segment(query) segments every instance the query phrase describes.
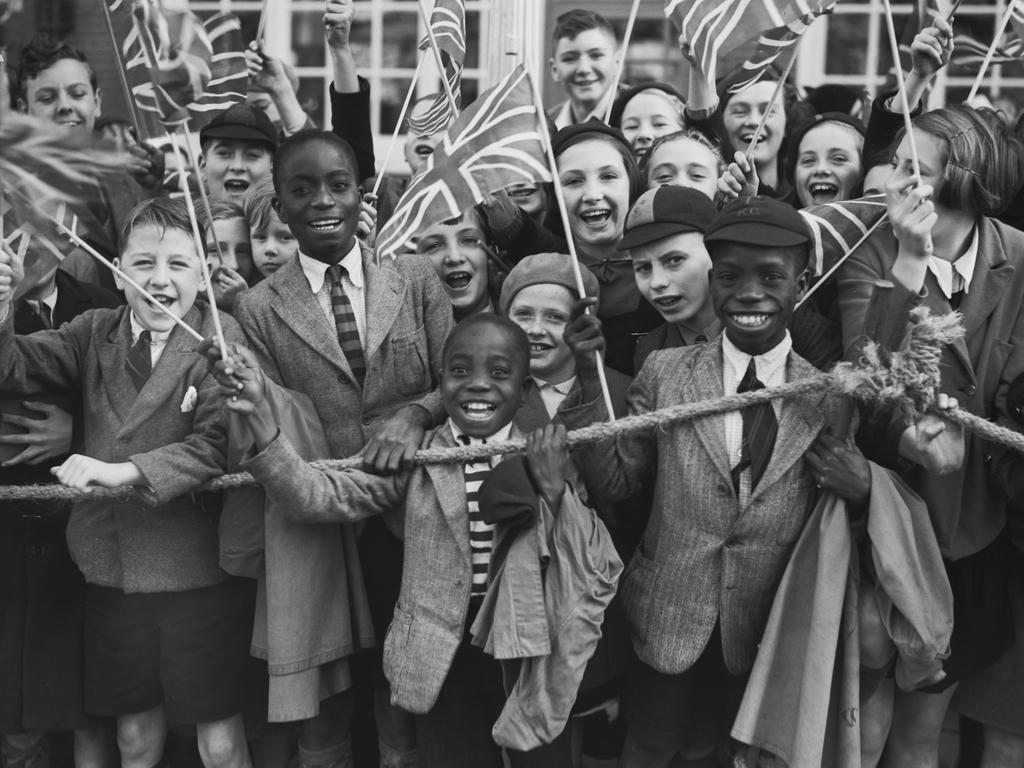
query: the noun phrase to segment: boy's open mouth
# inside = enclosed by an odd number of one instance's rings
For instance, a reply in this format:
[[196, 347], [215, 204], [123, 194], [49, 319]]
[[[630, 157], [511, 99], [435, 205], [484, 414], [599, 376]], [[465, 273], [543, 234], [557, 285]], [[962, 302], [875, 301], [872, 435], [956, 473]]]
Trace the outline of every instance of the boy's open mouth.
[[330, 232], [340, 228], [342, 221], [340, 218], [321, 218], [310, 221], [307, 225], [316, 232]]
[[248, 181], [240, 179], [231, 179], [229, 180], [225, 180], [224, 184], [225, 188], [229, 193], [238, 194], [242, 194], [248, 189], [250, 185]]
[[472, 420], [484, 421], [490, 418], [496, 408], [495, 404], [482, 401], [467, 401], [460, 406], [466, 417]]
[[171, 307], [176, 300], [172, 297], [161, 294], [151, 294], [153, 301], [150, 303], [157, 303], [167, 308]]
[[531, 354], [542, 354], [553, 348], [552, 345], [547, 344], [542, 342], [531, 342], [529, 347]]
[[469, 286], [473, 276], [468, 272], [461, 271], [449, 273], [445, 278], [446, 285], [454, 290], [462, 290]]
[[664, 296], [652, 299], [653, 302], [658, 308], [666, 310], [674, 308], [683, 301], [683, 297], [677, 295], [675, 296]]
[[763, 313], [734, 313], [729, 316], [735, 324], [746, 329], [758, 329], [767, 325], [771, 318], [771, 315]]

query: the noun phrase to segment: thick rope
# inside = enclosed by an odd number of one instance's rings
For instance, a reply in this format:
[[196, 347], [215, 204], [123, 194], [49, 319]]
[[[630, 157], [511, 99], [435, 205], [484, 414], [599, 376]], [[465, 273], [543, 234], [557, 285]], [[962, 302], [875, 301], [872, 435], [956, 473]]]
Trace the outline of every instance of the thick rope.
[[[911, 317], [910, 344], [893, 353], [871, 342], [865, 345], [858, 366], [841, 362], [831, 371], [773, 387], [691, 403], [685, 403], [613, 421], [595, 424], [569, 432], [568, 443], [573, 447], [648, 431], [687, 421], [737, 410], [773, 400], [826, 391], [898, 409], [910, 417], [916, 412], [926, 412], [933, 408], [935, 388], [939, 382], [942, 347], [963, 333], [957, 313], [934, 316], [915, 310]], [[107, 488], [93, 487], [85, 491], [54, 484], [0, 486], [0, 500], [28, 500], [72, 501], [101, 498], [128, 498], [137, 492], [134, 487]], [[478, 445], [420, 449], [412, 459], [412, 464], [470, 463], [494, 456], [520, 452], [526, 448], [524, 438]], [[942, 416], [987, 440], [1004, 445], [1024, 454], [1024, 435], [961, 409], [943, 412]], [[256, 481], [247, 473], [234, 473], [212, 479], [196, 490], [218, 491], [255, 485]], [[363, 458], [355, 456], [344, 459], [329, 459], [310, 462], [311, 466], [320, 469], [363, 468]]]

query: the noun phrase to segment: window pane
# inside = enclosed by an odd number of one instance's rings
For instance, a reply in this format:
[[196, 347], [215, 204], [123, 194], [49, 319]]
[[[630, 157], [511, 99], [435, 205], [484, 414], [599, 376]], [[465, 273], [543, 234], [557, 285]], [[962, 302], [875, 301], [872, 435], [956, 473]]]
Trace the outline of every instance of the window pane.
[[476, 68], [480, 66], [481, 33], [480, 22], [480, 13], [476, 11], [467, 11], [466, 16], [466, 48], [467, 46], [465, 66], [471, 68]]
[[322, 12], [306, 11], [292, 13], [292, 46], [295, 56], [295, 63], [299, 66], [323, 66], [325, 59], [324, 28], [322, 18]]
[[402, 104], [412, 81], [410, 76], [409, 78], [389, 79], [382, 80], [379, 85], [381, 100], [380, 127], [379, 134], [392, 134], [396, 127]]
[[358, 12], [356, 18], [352, 25], [350, 33], [350, 44], [357, 67], [364, 70], [370, 66], [371, 60], [371, 24], [369, 20], [359, 18]]
[[866, 56], [868, 44], [868, 18], [859, 14], [838, 14], [828, 18], [828, 52], [825, 58], [825, 73], [831, 75], [864, 75], [866, 71]]
[[329, 129], [329, 125], [325, 123], [326, 107], [324, 100], [325, 81], [323, 77], [300, 77], [298, 93], [298, 99], [304, 111], [312, 117], [319, 127]]
[[384, 67], [397, 67], [413, 69], [416, 65], [418, 39], [417, 38], [417, 13], [390, 12], [383, 14], [383, 41], [382, 62]]

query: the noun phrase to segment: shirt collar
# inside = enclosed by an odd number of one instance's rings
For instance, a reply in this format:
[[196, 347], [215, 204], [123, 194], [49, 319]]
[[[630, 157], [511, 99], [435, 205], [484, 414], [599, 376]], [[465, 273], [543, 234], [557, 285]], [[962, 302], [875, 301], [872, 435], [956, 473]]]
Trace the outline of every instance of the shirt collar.
[[575, 375], [565, 381], [557, 384], [549, 382], [533, 376], [531, 376], [538, 389], [549, 389], [561, 395], [566, 396], [570, 393], [577, 377]]
[[[469, 436], [470, 444], [481, 444], [485, 441], [494, 442], [503, 441], [509, 439], [512, 427], [512, 422], [509, 422], [494, 433], [484, 438], [480, 438]], [[461, 443], [460, 436], [465, 434], [454, 422], [450, 417], [447, 423], [453, 437], [457, 443]]]
[[46, 296], [37, 300], [49, 307], [51, 314], [55, 307], [58, 295], [58, 289], [55, 283], [50, 293]]
[[[784, 365], [792, 348], [792, 341], [788, 329], [785, 336], [775, 347], [760, 355], [754, 356], [758, 380], [765, 383]], [[738, 349], [729, 339], [727, 334], [723, 333], [722, 338], [723, 353], [725, 358], [731, 365], [738, 381], [745, 372], [752, 356]]]
[[[129, 312], [133, 344], [137, 342], [142, 332], [148, 330], [140, 324], [133, 310]], [[173, 329], [172, 330], [160, 332], [153, 331], [149, 331], [151, 339], [150, 343], [155, 345], [165, 343]]]
[[970, 244], [964, 254], [952, 263], [933, 255], [929, 258], [928, 265], [929, 269], [936, 278], [940, 288], [947, 299], [951, 298], [956, 288], [955, 275], [959, 276], [962, 282], [964, 294], [968, 293], [975, 269], [979, 246], [979, 228], [975, 225]]
[[[318, 293], [321, 289], [325, 280], [326, 273], [330, 265], [307, 256], [299, 252], [299, 258], [300, 266], [314, 294]], [[353, 243], [353, 247], [339, 263], [345, 268], [349, 280], [355, 287], [360, 289], [364, 288], [362, 254], [359, 242], [356, 238]]]

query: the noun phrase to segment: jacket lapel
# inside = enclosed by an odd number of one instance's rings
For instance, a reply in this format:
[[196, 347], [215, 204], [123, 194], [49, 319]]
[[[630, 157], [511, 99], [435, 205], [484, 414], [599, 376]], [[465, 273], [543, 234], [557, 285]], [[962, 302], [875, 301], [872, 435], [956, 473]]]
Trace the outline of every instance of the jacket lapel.
[[354, 383], [355, 379], [338, 341], [336, 329], [332, 328], [311, 290], [297, 256], [280, 268], [272, 284], [276, 294], [271, 303], [272, 309], [310, 349], [345, 372]]
[[[825, 423], [825, 414], [822, 404], [823, 395], [811, 394], [783, 399], [776, 441], [770, 461], [754, 493], [768, 488], [780, 479], [797, 461], [801, 461], [806, 450], [817, 437]], [[790, 382], [816, 375], [818, 371], [794, 353], [790, 353], [786, 365], [786, 381]]]
[[963, 352], [967, 351], [966, 343], [982, 328], [999, 303], [1015, 271], [1014, 267], [1008, 263], [1000, 239], [995, 236], [993, 224], [985, 219], [980, 219], [979, 226], [978, 264], [975, 269], [969, 292], [965, 295], [961, 304], [961, 310], [965, 330]]
[[366, 359], [368, 363], [374, 356], [388, 334], [402, 306], [407, 282], [397, 271], [386, 266], [376, 264], [372, 258], [363, 258], [365, 281], [366, 309], [367, 319], [372, 318], [372, 322], [366, 322]]
[[[461, 551], [470, 558], [470, 544], [465, 483], [462, 465], [449, 463], [443, 464], [427, 464], [425, 468], [432, 485], [443, 515], [448, 524]], [[456, 443], [446, 422], [437, 428], [430, 443], [430, 447], [453, 447]]]
[[[691, 402], [723, 396], [723, 355], [720, 338], [706, 345], [693, 365], [692, 374], [681, 385], [681, 396], [677, 402]], [[725, 443], [725, 420], [722, 414], [697, 419], [692, 422], [696, 433], [715, 466], [724, 478], [731, 478], [731, 469]]]
[[[132, 400], [118, 434], [130, 434], [143, 424], [169, 397], [182, 391], [181, 382], [187, 371], [195, 361], [197, 342], [176, 324], [168, 338], [163, 351], [141, 391]], [[184, 319], [187, 324], [201, 330], [204, 326], [202, 312], [194, 305]], [[120, 347], [122, 360], [121, 369], [130, 391], [135, 391], [123, 359], [131, 343], [129, 322], [127, 343]]]
[[106, 334], [98, 334], [96, 358], [102, 383], [107, 395], [108, 401], [121, 423], [127, 418], [136, 395], [135, 387], [127, 370], [126, 361], [127, 352], [132, 343], [130, 321], [129, 317], [130, 309], [126, 305], [119, 310], [118, 320], [112, 322]]

